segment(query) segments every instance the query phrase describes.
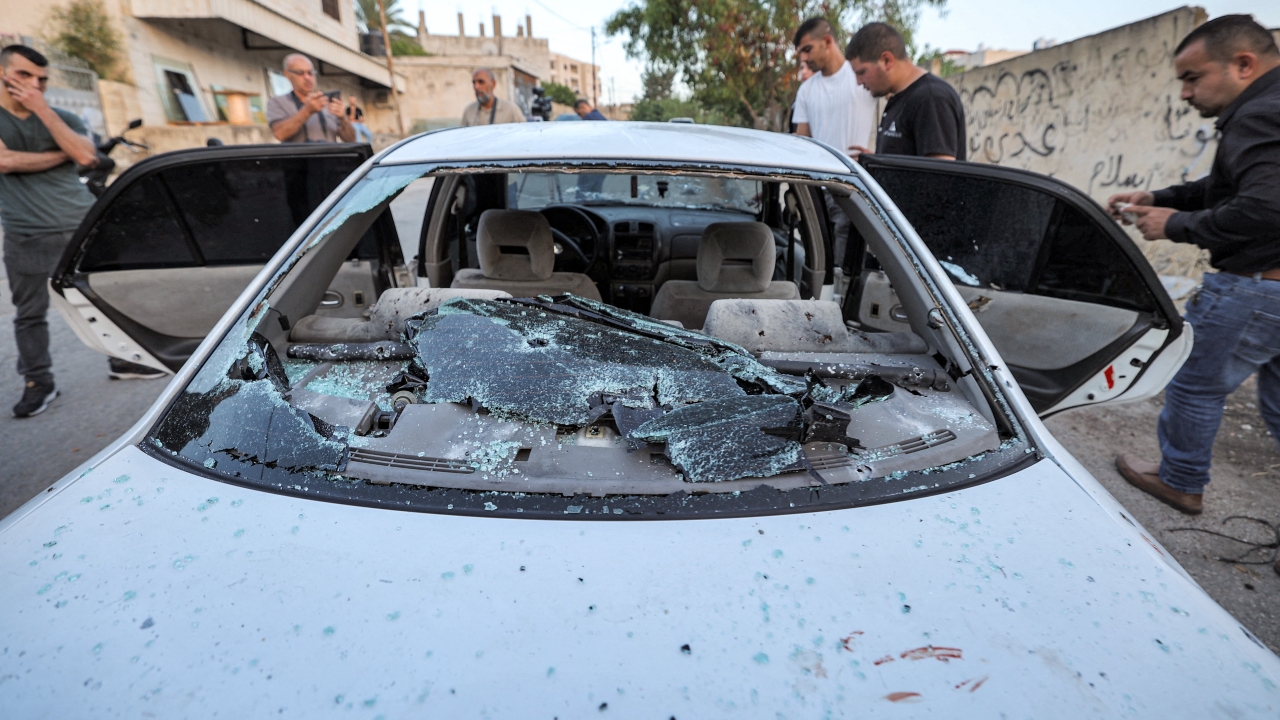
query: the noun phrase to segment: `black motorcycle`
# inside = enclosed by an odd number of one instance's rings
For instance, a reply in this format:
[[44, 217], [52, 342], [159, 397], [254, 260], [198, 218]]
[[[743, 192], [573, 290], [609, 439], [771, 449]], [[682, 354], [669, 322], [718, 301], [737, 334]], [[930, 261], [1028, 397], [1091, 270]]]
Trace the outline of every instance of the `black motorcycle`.
[[[97, 163], [91, 167], [80, 167], [78, 171], [81, 180], [95, 197], [101, 197], [106, 189], [107, 180], [116, 167], [116, 162], [108, 155], [119, 145], [123, 145], [135, 152], [151, 149], [146, 144], [131, 141], [120, 135], [101, 141], [96, 132], [93, 136], [97, 151]], [[139, 127], [143, 124], [141, 119], [135, 119], [130, 122], [125, 132]]]

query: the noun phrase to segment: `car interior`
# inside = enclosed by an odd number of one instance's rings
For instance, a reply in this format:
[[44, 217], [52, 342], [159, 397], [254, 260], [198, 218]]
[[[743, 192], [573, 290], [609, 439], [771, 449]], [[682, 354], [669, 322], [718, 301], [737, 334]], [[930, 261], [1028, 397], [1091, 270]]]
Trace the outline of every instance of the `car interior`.
[[[244, 318], [247, 351], [231, 377], [251, 382], [275, 376], [286, 404], [311, 420], [311, 440], [339, 427], [350, 431], [342, 475], [378, 484], [440, 486], [484, 491], [506, 487], [517, 474], [527, 492], [660, 495], [742, 492], [766, 481], [777, 490], [841, 484], [946, 465], [997, 450], [1014, 432], [975, 380], [952, 359], [963, 356], [953, 337], [928, 326], [918, 279], [902, 301], [915, 321], [893, 330], [864, 325], [852, 314], [858, 305], [834, 300], [825, 261], [830, 245], [820, 186], [765, 179], [670, 173], [442, 173], [365, 187], [383, 196], [361, 197], [358, 187], [321, 223], [307, 250], [273, 287], [260, 314]], [[753, 441], [714, 462], [696, 453], [724, 453], [724, 439], [677, 444], [631, 415], [713, 405], [678, 400], [697, 397], [708, 377], [725, 375], [729, 403], [796, 402], [785, 394], [843, 399], [861, 393], [856, 437], [837, 404], [823, 418], [839, 427], [825, 432], [770, 426], [770, 408], [740, 408]], [[598, 333], [626, 346], [640, 334], [688, 349], [713, 341], [716, 366], [691, 356], [649, 358], [650, 347], [637, 349], [626, 363], [657, 378], [652, 397], [637, 399], [608, 386], [610, 369], [596, 359], [611, 348], [581, 347]], [[525, 336], [529, 345], [558, 353], [557, 374], [515, 389], [498, 387], [511, 366], [501, 339], [486, 341], [490, 326], [474, 327], [479, 317], [493, 318]], [[520, 405], [559, 375], [580, 376], [604, 390], [583, 396], [610, 409], [578, 419], [571, 407], [582, 390], [575, 385], [541, 405]], [[201, 438], [169, 428], [157, 443], [179, 452], [222, 447], [205, 422]], [[288, 467], [290, 460], [240, 448], [229, 454], [261, 461], [233, 465], [241, 476]], [[416, 230], [418, 283], [402, 283], [398, 268]], [[206, 367], [187, 390], [215, 393], [227, 370]], [[503, 314], [535, 306], [567, 317], [547, 325]], [[450, 383], [467, 386], [467, 402], [437, 402]], [[454, 360], [431, 360], [425, 353], [438, 347], [466, 347]], [[637, 428], [650, 428], [650, 451], [617, 452], [640, 443]], [[325, 467], [323, 442], [304, 464]], [[910, 284], [904, 263], [892, 263], [894, 277]], [[473, 365], [465, 379], [450, 378], [450, 368]], [[356, 292], [369, 292], [363, 307], [348, 301]], [[452, 328], [466, 312], [470, 331]], [[292, 439], [293, 457], [308, 443]]]
[[[231, 380], [272, 382], [299, 424], [291, 461], [265, 450], [219, 447], [208, 422], [168, 427], [157, 444], [193, 457], [214, 451], [242, 477], [299, 467], [341, 469], [344, 476], [384, 484], [500, 489], [515, 473], [530, 492], [664, 494], [741, 492], [767, 479], [772, 488], [791, 489], [903, 475], [995, 454], [1018, 435], [1016, 425], [975, 371], [883, 216], [864, 192], [836, 183], [688, 171], [464, 168], [445, 171], [393, 166], [372, 171], [329, 209], [256, 311], [224, 343], [244, 342], [231, 369], [206, 364], [186, 396], [209, 395]], [[282, 161], [157, 172], [104, 214], [61, 282], [160, 360], [176, 368], [307, 214], [278, 209], [318, 197], [344, 167], [292, 168]], [[1052, 199], [996, 193], [968, 224], [939, 211], [940, 204], [978, 202], [940, 181], [913, 202], [919, 179], [877, 174], [943, 265], [1038, 407], [1056, 402], [1091, 365], [1160, 322], [1147, 290], [1072, 211]], [[731, 375], [731, 395], [805, 397], [800, 430], [769, 426], [767, 408], [725, 410], [746, 417], [759, 462], [745, 470], [724, 470], [727, 461], [673, 455], [674, 441], [633, 417], [637, 410], [675, 416], [709, 372]], [[588, 345], [598, 336], [630, 348], [635, 334], [702, 354], [657, 360], [637, 349], [625, 363], [654, 374], [649, 397], [615, 388], [597, 358], [615, 349]], [[523, 356], [489, 335], [494, 322], [525, 338], [519, 348], [546, 348], [562, 370], [514, 390], [500, 381]], [[828, 195], [853, 221], [843, 262], [832, 263], [833, 230]], [[593, 378], [594, 395], [575, 385], [533, 407], [528, 397], [565, 374]], [[466, 354], [426, 363], [432, 347], [466, 347]], [[450, 370], [487, 359], [494, 366], [450, 381]], [[275, 245], [247, 239], [266, 223], [274, 223]], [[216, 189], [228, 199], [211, 208], [195, 199]], [[631, 453], [645, 436], [666, 450]], [[581, 417], [567, 408], [575, 403], [598, 409]], [[813, 419], [815, 402], [828, 402], [830, 412]], [[341, 460], [315, 459], [343, 445]], [[191, 286], [208, 302], [186, 303]], [[446, 386], [458, 396], [441, 403]]]

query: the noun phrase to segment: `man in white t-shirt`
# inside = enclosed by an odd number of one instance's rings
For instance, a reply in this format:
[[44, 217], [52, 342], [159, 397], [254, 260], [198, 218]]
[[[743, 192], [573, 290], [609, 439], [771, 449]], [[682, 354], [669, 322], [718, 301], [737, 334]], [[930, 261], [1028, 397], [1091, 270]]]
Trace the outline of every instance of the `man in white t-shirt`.
[[[852, 146], [868, 147], [875, 125], [875, 101], [870, 92], [860, 85], [844, 56], [834, 29], [825, 18], [815, 17], [804, 22], [796, 31], [794, 41], [798, 59], [815, 73], [799, 87], [792, 120], [797, 125], [796, 134], [814, 138], [844, 152]], [[833, 259], [837, 268], [843, 262], [850, 221], [828, 195], [827, 200], [828, 212], [835, 227], [833, 242]]]

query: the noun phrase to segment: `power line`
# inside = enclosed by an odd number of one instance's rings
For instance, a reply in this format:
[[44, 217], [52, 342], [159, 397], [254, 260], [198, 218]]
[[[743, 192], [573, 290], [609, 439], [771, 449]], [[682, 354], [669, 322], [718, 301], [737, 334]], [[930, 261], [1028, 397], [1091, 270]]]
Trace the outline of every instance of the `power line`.
[[587, 32], [591, 30], [592, 28], [583, 27], [569, 20], [557, 12], [538, 0], [533, 0], [533, 2], [551, 14], [577, 30]]

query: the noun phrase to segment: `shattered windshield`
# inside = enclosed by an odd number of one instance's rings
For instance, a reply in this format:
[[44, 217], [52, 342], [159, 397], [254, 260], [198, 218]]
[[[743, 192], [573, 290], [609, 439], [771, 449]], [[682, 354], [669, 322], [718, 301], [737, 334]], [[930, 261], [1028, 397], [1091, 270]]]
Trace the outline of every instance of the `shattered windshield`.
[[391, 507], [455, 511], [642, 516], [707, 512], [772, 512], [818, 504], [867, 502], [941, 488], [1005, 466], [1023, 447], [966, 398], [917, 338], [895, 356], [884, 339], [847, 337], [837, 352], [822, 354], [751, 352], [736, 342], [571, 294], [514, 297], [503, 291], [418, 287], [376, 287], [377, 299], [364, 310], [323, 304], [351, 271], [344, 260], [421, 168], [371, 173], [322, 219], [266, 294], [242, 316], [149, 435], [147, 450], [206, 474], [288, 492]]
[[760, 210], [761, 181], [731, 178], [654, 175], [534, 173], [511, 173], [508, 179], [509, 208], [538, 209], [548, 206], [568, 203], [592, 206], [636, 205], [654, 207], [719, 210], [727, 210], [755, 214]]

